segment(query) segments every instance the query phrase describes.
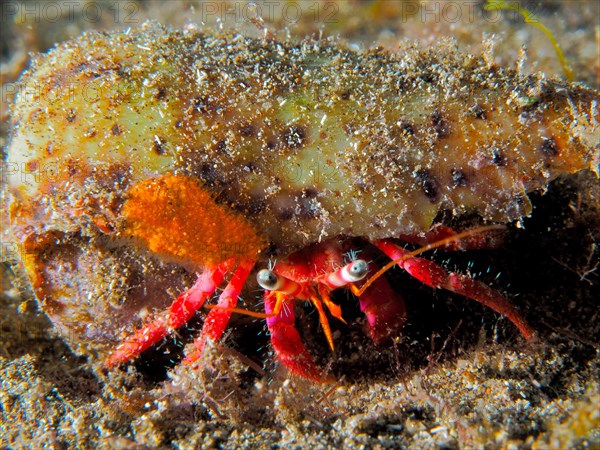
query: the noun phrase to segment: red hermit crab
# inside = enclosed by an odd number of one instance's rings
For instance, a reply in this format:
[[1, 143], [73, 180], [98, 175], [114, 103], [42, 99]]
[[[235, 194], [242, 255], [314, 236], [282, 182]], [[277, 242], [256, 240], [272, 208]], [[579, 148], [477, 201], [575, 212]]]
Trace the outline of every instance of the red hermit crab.
[[[233, 311], [266, 318], [273, 346], [279, 358], [292, 372], [317, 381], [323, 381], [323, 376], [304, 347], [294, 324], [293, 303], [298, 300], [309, 300], [315, 307], [331, 350], [334, 345], [325, 309], [336, 319], [343, 320], [341, 308], [330, 300], [329, 291], [349, 285], [360, 296], [361, 308], [366, 313], [374, 338], [381, 339], [398, 330], [405, 320], [404, 303], [383, 278], [373, 279], [375, 286], [362, 292], [352, 285], [367, 276], [368, 262], [358, 258], [344, 265], [341, 245], [334, 239], [293, 254], [270, 269], [262, 269], [257, 274], [258, 284], [265, 289], [265, 315], [236, 309], [238, 299], [265, 242], [246, 222], [213, 202], [196, 181], [172, 175], [143, 182], [131, 189], [121, 212], [134, 229], [128, 232], [147, 243], [151, 250], [157, 253], [170, 252], [164, 247], [175, 248], [191, 245], [195, 249], [202, 249], [206, 256], [201, 261], [203, 269], [193, 287], [180, 295], [171, 306], [167, 313], [147, 324], [119, 346], [106, 363], [110, 367], [130, 360], [188, 322], [217, 290], [229, 273], [231, 278], [219, 297], [216, 307], [206, 317], [201, 335], [195, 342], [195, 351], [185, 357], [187, 362], [193, 362], [200, 358], [206, 338], [217, 342], [221, 337]], [[481, 283], [459, 274], [446, 272], [442, 267], [425, 259], [413, 256], [390, 240], [382, 239], [373, 242], [377, 247], [413, 276], [435, 288], [442, 287], [466, 295], [504, 314], [517, 325], [526, 338], [532, 336], [532, 330], [503, 296]], [[441, 227], [424, 237], [443, 244], [453, 238], [439, 239], [440, 233], [448, 233], [447, 228]], [[227, 249], [244, 249], [231, 254], [215, 251], [222, 245]], [[194, 217], [197, 211], [203, 211], [203, 218]], [[220, 255], [220, 260], [214, 259], [215, 252]], [[244, 237], [242, 243], [237, 236]]]
[[[7, 164], [12, 234], [24, 244], [24, 264], [43, 309], [59, 328], [67, 330], [73, 346], [85, 346], [86, 337], [100, 338], [107, 368], [129, 361], [192, 318], [218, 292], [218, 298], [187, 361], [197, 360], [207, 339], [218, 340], [223, 333], [249, 278], [256, 266], [258, 283], [265, 291], [265, 313], [242, 311], [266, 319], [278, 359], [294, 373], [315, 380], [326, 379], [303, 345], [294, 324], [293, 303], [299, 299], [313, 303], [330, 346], [334, 346], [327, 315], [343, 321], [343, 310], [330, 299], [330, 290], [346, 286], [357, 294], [374, 338], [382, 340], [399, 329], [407, 316], [399, 295], [366, 259], [343, 258], [352, 237], [361, 237], [371, 252], [381, 251], [409, 273], [431, 287], [448, 289], [474, 299], [508, 317], [527, 339], [534, 332], [505, 297], [480, 282], [447, 270], [417, 254], [434, 246], [449, 249], [481, 246], [492, 227], [456, 234], [435, 220], [442, 215], [477, 214], [485, 223], [502, 224], [521, 219], [532, 211], [526, 192], [543, 188], [555, 177], [588, 169], [597, 171], [599, 94], [585, 87], [536, 75], [527, 76], [489, 64], [484, 58], [461, 54], [448, 44], [425, 50], [406, 48], [394, 54], [376, 50], [359, 54], [331, 41], [291, 43], [247, 38], [237, 34], [174, 30], [150, 24], [135, 32], [85, 35], [40, 57], [23, 79], [22, 90], [13, 111], [13, 129]], [[166, 313], [152, 312], [152, 319], [137, 320], [145, 306], [155, 308], [168, 303], [175, 299]], [[117, 332], [93, 327], [99, 320], [109, 325], [113, 316]], [[404, 249], [400, 241], [425, 246], [414, 253]], [[108, 343], [116, 338], [122, 342], [114, 350]], [[277, 258], [277, 264], [267, 268], [269, 257]]]

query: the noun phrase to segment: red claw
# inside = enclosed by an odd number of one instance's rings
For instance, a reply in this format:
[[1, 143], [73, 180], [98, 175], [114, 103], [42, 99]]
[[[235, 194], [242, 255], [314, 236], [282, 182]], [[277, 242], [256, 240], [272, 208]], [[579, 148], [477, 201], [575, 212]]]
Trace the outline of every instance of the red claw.
[[[299, 334], [295, 326], [295, 316], [293, 306], [294, 299], [285, 295], [280, 293], [267, 291], [265, 294], [265, 309], [268, 314], [277, 314], [267, 318], [267, 325], [271, 334], [271, 342], [279, 361], [293, 373], [317, 382], [322, 382], [327, 381], [307, 350], [302, 342]], [[280, 301], [283, 307], [276, 305]]]
[[367, 318], [367, 331], [371, 338], [378, 344], [383, 342], [395, 335], [405, 325], [407, 317], [406, 306], [401, 294], [392, 289], [385, 277], [379, 277], [359, 298], [360, 308]]

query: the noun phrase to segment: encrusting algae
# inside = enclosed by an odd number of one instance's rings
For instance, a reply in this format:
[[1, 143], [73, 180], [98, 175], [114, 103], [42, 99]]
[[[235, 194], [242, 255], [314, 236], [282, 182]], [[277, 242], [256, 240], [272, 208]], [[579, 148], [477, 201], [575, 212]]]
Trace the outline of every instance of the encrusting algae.
[[[188, 177], [166, 175], [161, 178], [140, 182], [130, 189], [121, 213], [125, 221], [124, 233], [139, 239], [152, 251], [159, 255], [174, 257], [181, 261], [194, 263], [196, 267], [208, 267], [231, 258], [255, 258], [267, 245], [253, 227], [238, 213], [215, 203], [211, 194], [202, 188], [198, 180]], [[223, 236], [227, 236], [225, 246]]]

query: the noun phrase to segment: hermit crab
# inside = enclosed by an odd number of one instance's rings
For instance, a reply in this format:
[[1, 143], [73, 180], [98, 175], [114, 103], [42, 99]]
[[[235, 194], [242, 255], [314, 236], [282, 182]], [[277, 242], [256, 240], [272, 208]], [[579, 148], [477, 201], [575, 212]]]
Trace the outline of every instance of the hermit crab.
[[[450, 42], [426, 49], [406, 46], [393, 53], [377, 49], [358, 53], [333, 40], [282, 42], [270, 36], [258, 40], [232, 32], [170, 29], [150, 23], [135, 31], [87, 34], [39, 56], [24, 77], [13, 112], [13, 125], [6, 169], [12, 235], [22, 246], [23, 262], [41, 306], [76, 350], [100, 349], [107, 369], [126, 363], [185, 324], [203, 307], [211, 305], [201, 333], [185, 361], [197, 361], [207, 340], [219, 341], [233, 312], [266, 318], [276, 356], [292, 373], [317, 381], [327, 379], [304, 346], [294, 323], [294, 301], [307, 300], [314, 304], [330, 347], [334, 346], [327, 315], [343, 321], [343, 307], [331, 301], [330, 291], [345, 286], [357, 295], [373, 338], [382, 342], [401, 328], [407, 313], [399, 295], [367, 256], [379, 252], [430, 287], [448, 289], [474, 299], [507, 317], [527, 339], [534, 332], [506, 297], [468, 276], [448, 271], [418, 254], [433, 247], [452, 249], [482, 247], [497, 226], [522, 219], [532, 211], [527, 192], [545, 188], [555, 177], [584, 170], [598, 171], [599, 93], [580, 85], [498, 67], [488, 58], [459, 53]], [[487, 227], [456, 233], [439, 221], [441, 217], [475, 214]], [[237, 307], [238, 297], [249, 299], [254, 278], [264, 291], [264, 312]], [[402, 242], [424, 247], [411, 253]]]

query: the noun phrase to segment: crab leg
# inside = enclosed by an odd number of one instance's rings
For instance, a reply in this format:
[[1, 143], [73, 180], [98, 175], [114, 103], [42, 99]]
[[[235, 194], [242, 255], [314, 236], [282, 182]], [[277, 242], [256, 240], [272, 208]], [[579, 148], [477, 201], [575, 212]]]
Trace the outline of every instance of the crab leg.
[[[534, 333], [532, 329], [511, 304], [507, 298], [483, 283], [464, 275], [447, 271], [436, 263], [420, 257], [411, 257], [396, 264], [404, 269], [411, 275], [425, 284], [434, 288], [443, 288], [462, 295], [477, 301], [508, 318], [520, 331], [526, 339], [530, 339]], [[377, 240], [374, 244], [392, 260], [399, 260], [409, 252], [403, 248], [387, 240]]]
[[294, 298], [281, 292], [277, 292], [265, 291], [265, 310], [267, 314], [278, 313], [275, 315], [266, 319], [271, 336], [271, 342], [279, 360], [293, 373], [318, 382], [326, 381], [306, 348], [302, 342], [299, 334], [295, 327], [295, 315], [293, 309]]
[[179, 295], [173, 303], [166, 314], [147, 324], [125, 340], [109, 357], [105, 363], [106, 368], [111, 368], [133, 359], [150, 347], [157, 343], [171, 332], [189, 321], [193, 316], [203, 305], [208, 297], [213, 294], [228, 272], [233, 261], [228, 260], [211, 269], [207, 269], [201, 273], [193, 287]]
[[194, 342], [195, 349], [183, 359], [185, 363], [192, 363], [199, 359], [202, 355], [202, 351], [207, 338], [214, 342], [218, 341], [221, 337], [230, 319], [232, 312], [231, 308], [235, 308], [242, 289], [255, 263], [253, 260], [243, 260], [234, 273], [230, 281], [220, 296], [216, 308], [211, 309], [205, 320], [201, 334]]

